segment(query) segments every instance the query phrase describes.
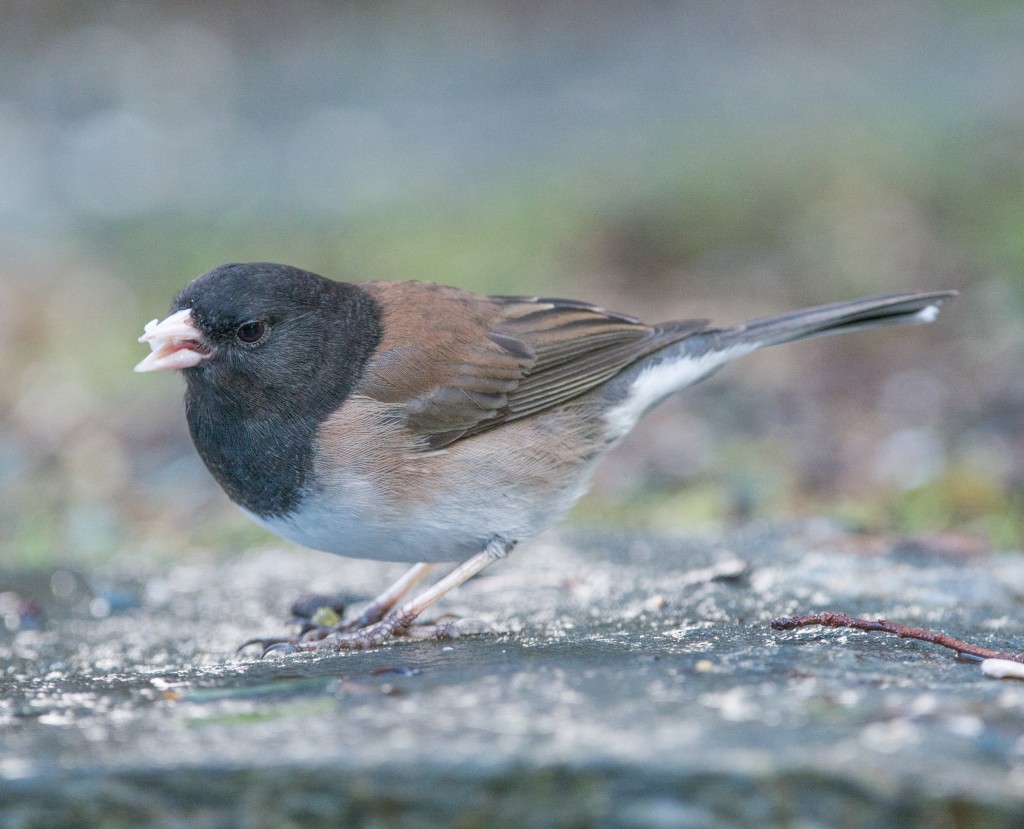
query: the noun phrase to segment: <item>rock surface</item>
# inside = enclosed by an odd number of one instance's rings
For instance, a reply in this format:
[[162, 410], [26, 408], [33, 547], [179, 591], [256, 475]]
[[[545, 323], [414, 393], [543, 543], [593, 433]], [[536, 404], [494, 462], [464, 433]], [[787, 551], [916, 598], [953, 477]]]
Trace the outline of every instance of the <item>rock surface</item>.
[[281, 633], [291, 598], [310, 589], [364, 600], [402, 571], [397, 565], [357, 562], [291, 549], [147, 568], [0, 574], [0, 609], [9, 629], [0, 635], [0, 826], [286, 827], [386, 826], [861, 827], [1019, 827], [1024, 825], [1024, 682], [992, 679], [943, 648], [889, 636], [813, 629], [778, 634], [768, 627], [773, 616], [828, 609], [933, 628], [992, 649], [1024, 651], [1024, 554], [989, 554], [944, 541], [891, 544], [812, 523], [785, 527], [751, 527], [714, 539], [608, 535], [548, 537], [523, 548], [445, 601], [444, 610], [485, 619], [494, 631], [444, 642], [402, 642], [370, 652], [259, 659], [232, 649], [249, 635]]

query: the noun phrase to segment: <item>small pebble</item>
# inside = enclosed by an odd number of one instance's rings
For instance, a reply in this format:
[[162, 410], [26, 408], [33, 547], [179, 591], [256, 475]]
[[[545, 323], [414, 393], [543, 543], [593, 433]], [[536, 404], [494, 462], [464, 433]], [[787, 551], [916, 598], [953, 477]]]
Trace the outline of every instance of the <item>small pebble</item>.
[[293, 602], [290, 611], [293, 616], [302, 619], [312, 619], [317, 612], [323, 608], [330, 609], [340, 618], [344, 613], [345, 603], [341, 596], [310, 593], [302, 596]]
[[1024, 679], [1024, 663], [1009, 660], [992, 658], [994, 659], [986, 659], [981, 662], [981, 670], [988, 676], [995, 678], [1009, 678]]

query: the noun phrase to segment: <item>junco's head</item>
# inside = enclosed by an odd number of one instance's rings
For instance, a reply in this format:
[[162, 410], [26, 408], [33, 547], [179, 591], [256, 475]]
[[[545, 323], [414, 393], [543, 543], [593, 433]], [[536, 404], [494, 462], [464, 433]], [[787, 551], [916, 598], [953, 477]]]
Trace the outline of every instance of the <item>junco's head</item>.
[[[282, 536], [314, 548], [359, 557], [424, 562], [464, 560], [462, 567], [412, 602], [366, 628], [331, 635], [337, 647], [364, 646], [406, 628], [422, 609], [522, 540], [551, 525], [581, 495], [595, 463], [665, 396], [702, 379], [732, 360], [765, 345], [885, 325], [930, 322], [951, 292], [901, 294], [844, 302], [719, 329], [696, 319], [652, 325], [578, 301], [527, 297], [486, 297], [423, 282], [339, 283], [293, 267], [258, 263], [225, 265], [199, 277], [180, 293], [165, 321], [148, 323], [143, 338], [153, 351], [135, 370], [180, 369], [187, 378], [186, 415], [197, 451], [225, 491], [257, 521]], [[389, 609], [415, 579], [378, 606]]]
[[375, 303], [352, 286], [326, 279], [296, 268], [258, 264], [231, 264], [206, 273], [189, 284], [174, 301], [168, 319], [148, 324], [143, 339], [155, 345], [154, 351], [136, 367], [136, 371], [183, 369], [192, 395], [215, 395], [229, 405], [231, 401], [261, 408], [273, 408], [309, 391], [314, 399], [324, 391], [308, 388], [317, 379], [335, 386], [341, 374], [356, 374], [380, 340], [380, 312]]

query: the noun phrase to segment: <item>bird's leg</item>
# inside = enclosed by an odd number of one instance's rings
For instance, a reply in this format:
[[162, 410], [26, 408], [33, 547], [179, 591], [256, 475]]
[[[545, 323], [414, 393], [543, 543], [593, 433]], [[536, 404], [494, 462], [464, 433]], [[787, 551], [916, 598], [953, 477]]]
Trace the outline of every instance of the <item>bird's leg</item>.
[[298, 637], [260, 637], [247, 640], [238, 647], [239, 651], [253, 645], [259, 645], [264, 651], [272, 646], [293, 644], [299, 641], [317, 641], [334, 632], [357, 629], [376, 623], [437, 565], [431, 563], [417, 563], [410, 568], [393, 584], [369, 603], [359, 617], [348, 621], [342, 621], [332, 625], [319, 625], [312, 621], [306, 621], [304, 626]]
[[[465, 561], [444, 577], [411, 600], [388, 613], [379, 621], [362, 628], [335, 631], [319, 640], [275, 643], [269, 646], [264, 653], [279, 651], [286, 653], [313, 651], [336, 651], [365, 649], [379, 646], [391, 638], [407, 631], [420, 614], [452, 590], [483, 570], [495, 561], [506, 556], [515, 543], [496, 538], [490, 541], [484, 550]], [[444, 626], [439, 626], [437, 633], [444, 634]]]
[[301, 637], [305, 640], [318, 640], [333, 632], [343, 631], [363, 628], [378, 622], [430, 572], [436, 565], [432, 563], [417, 563], [408, 570], [393, 584], [369, 603], [360, 616], [354, 619], [340, 622], [332, 627], [321, 627], [312, 629]]
[[378, 622], [430, 572], [435, 568], [436, 564], [432, 563], [417, 563], [386, 590], [375, 598], [364, 610], [360, 616], [351, 622], [344, 623], [340, 630], [356, 628], [362, 628]]

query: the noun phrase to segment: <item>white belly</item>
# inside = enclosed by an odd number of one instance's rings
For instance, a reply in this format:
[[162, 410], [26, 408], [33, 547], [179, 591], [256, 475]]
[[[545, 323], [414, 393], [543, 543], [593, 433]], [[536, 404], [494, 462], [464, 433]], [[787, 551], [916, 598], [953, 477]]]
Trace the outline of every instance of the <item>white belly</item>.
[[399, 507], [365, 483], [349, 485], [342, 491], [310, 494], [303, 501], [298, 511], [291, 516], [267, 518], [249, 514], [252, 519], [275, 534], [307, 547], [348, 557], [407, 562], [461, 561], [480, 551], [495, 537], [518, 543], [551, 527], [584, 493], [589, 472], [588, 468], [580, 473], [573, 487], [554, 492], [532, 486], [527, 490], [508, 481], [505, 485], [467, 487], [455, 490], [442, 487], [431, 501]]

